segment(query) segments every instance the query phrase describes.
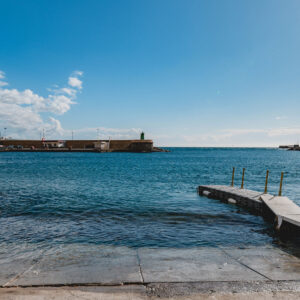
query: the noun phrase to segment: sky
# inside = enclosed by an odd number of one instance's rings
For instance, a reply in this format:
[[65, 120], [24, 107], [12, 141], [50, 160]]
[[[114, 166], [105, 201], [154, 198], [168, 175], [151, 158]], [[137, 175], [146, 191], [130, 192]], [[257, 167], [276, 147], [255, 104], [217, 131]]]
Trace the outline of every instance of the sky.
[[44, 129], [46, 138], [71, 139], [72, 133], [75, 139], [115, 138], [120, 139], [138, 138], [141, 131], [158, 146], [274, 146], [298, 143], [300, 138], [300, 1], [288, 0], [213, 0], [207, 1], [195, 0], [94, 0], [21, 0], [0, 0], [0, 132], [7, 137], [40, 139]]

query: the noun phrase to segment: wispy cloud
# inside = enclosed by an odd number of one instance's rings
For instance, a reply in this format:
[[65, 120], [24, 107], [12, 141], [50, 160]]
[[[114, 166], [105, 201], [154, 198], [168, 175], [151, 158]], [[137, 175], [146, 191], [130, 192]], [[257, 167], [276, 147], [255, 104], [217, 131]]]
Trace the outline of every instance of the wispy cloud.
[[279, 121], [279, 120], [283, 120], [288, 118], [285, 116], [276, 116], [275, 119]]
[[127, 129], [117, 128], [95, 127], [91, 127], [87, 128], [82, 128], [74, 130], [66, 129], [64, 130], [63, 135], [67, 137], [70, 137], [73, 131], [75, 138], [90, 138], [94, 139], [98, 138], [103, 139], [108, 139], [109, 137], [113, 139], [133, 139], [137, 138], [142, 130], [139, 128], [131, 128]]
[[2, 79], [5, 79], [5, 73], [4, 72], [0, 70], [0, 88], [9, 84]]
[[177, 134], [160, 134], [150, 133], [150, 137], [155, 140], [158, 145], [163, 146], [181, 146], [198, 147], [202, 146], [207, 147], [215, 147], [222, 146], [229, 147], [233, 146], [242, 147], [250, 147], [254, 146], [269, 147], [267, 146], [275, 147], [281, 144], [292, 144], [296, 142], [300, 139], [300, 128], [276, 128], [260, 129], [254, 128], [228, 129], [216, 130], [204, 133], [193, 133], [185, 134], [181, 133]]
[[[82, 81], [77, 77], [70, 76], [68, 82], [68, 84], [72, 87], [80, 89], [82, 89]], [[80, 74], [82, 74], [82, 72], [79, 72], [77, 71], [78, 76]]]

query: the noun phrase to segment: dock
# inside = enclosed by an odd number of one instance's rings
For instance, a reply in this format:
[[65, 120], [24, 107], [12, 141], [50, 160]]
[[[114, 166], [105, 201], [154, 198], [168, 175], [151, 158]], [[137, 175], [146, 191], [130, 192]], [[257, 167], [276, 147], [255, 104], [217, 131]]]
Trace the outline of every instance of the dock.
[[198, 194], [210, 198], [217, 199], [229, 204], [237, 205], [245, 208], [256, 214], [260, 215], [264, 217], [275, 224], [275, 228], [279, 231], [292, 234], [300, 232], [300, 207], [287, 197], [283, 196], [276, 196], [266, 193], [231, 186], [217, 185], [202, 185], [198, 187]]
[[282, 222], [285, 222], [291, 224], [300, 228], [300, 207], [287, 197], [279, 196], [275, 196], [271, 197], [268, 195], [262, 195], [261, 198], [262, 202], [269, 208], [276, 217], [277, 218], [277, 222], [278, 230], [281, 226]]

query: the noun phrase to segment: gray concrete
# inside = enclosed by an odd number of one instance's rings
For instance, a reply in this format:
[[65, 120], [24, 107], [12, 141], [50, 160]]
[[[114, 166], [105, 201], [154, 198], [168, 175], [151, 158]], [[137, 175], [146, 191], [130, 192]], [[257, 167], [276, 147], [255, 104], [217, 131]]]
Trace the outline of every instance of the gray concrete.
[[[235, 299], [246, 299], [250, 300], [255, 299], [277, 299], [277, 294], [280, 299], [300, 299], [300, 281], [262, 281], [234, 282], [224, 281], [220, 282], [203, 282], [171, 283], [152, 283], [147, 285], [148, 295], [161, 298], [169, 298], [173, 297], [179, 299], [176, 297], [182, 297], [182, 299], [205, 299], [209, 296], [213, 299], [226, 299], [230, 300]], [[289, 298], [291, 294], [294, 298]], [[193, 295], [197, 297], [192, 298]]]
[[[31, 247], [26, 247], [25, 252], [11, 250], [11, 252], [1, 253], [0, 268], [1, 286], [9, 287], [18, 286], [84, 285], [94, 285], [141, 284], [165, 282], [169, 283], [180, 282], [257, 282], [293, 280], [300, 280], [300, 259], [272, 246], [264, 247], [249, 247], [244, 249], [234, 248], [220, 248], [198, 247], [187, 249], [180, 249], [160, 248], [156, 249], [146, 248], [133, 249], [124, 247], [77, 245], [65, 245], [45, 251], [41, 250], [35, 250]], [[28, 254], [31, 248], [32, 254]], [[5, 253], [7, 260], [3, 257]]]
[[280, 227], [281, 220], [286, 222], [291, 223], [299, 227], [300, 227], [300, 207], [292, 201], [287, 197], [279, 196], [270, 197], [268, 196], [262, 195], [260, 198], [265, 204], [277, 217], [279, 222], [278, 226]]
[[52, 249], [46, 252], [44, 256], [39, 261], [29, 268], [14, 280], [8, 281], [5, 286], [59, 285], [74, 284], [91, 284], [95, 283], [108, 284], [135, 283], [142, 283], [142, 278], [140, 272], [139, 263], [136, 251], [126, 247], [122, 247], [71, 245], [63, 245], [58, 248]]
[[171, 283], [155, 283], [144, 285], [110, 286], [74, 286], [52, 287], [0, 288], [0, 300], [29, 300], [36, 299], [67, 300], [82, 299], [97, 300], [101, 299], [110, 300], [129, 300], [156, 299], [197, 300], [202, 299], [225, 300], [250, 300], [254, 299], [257, 300], [278, 299], [282, 300], [287, 299], [300, 299], [300, 283], [295, 281], [273, 282], [265, 282], [253, 281], [251, 282], [203, 282]]
[[29, 300], [36, 299], [67, 300], [82, 299], [97, 300], [101, 299], [110, 300], [129, 300], [156, 299], [197, 300], [202, 299], [225, 300], [246, 300], [289, 299], [300, 299], [300, 283], [291, 281], [287, 282], [199, 282], [177, 283], [156, 283], [145, 285], [109, 286], [93, 286], [51, 287], [42, 287], [34, 288], [30, 287], [24, 288], [0, 288], [0, 300]]
[[191, 249], [139, 249], [138, 251], [141, 262], [141, 267], [145, 283], [146, 282], [178, 282], [201, 281], [230, 281], [265, 280], [266, 278], [246, 267], [230, 257], [224, 252], [215, 248], [195, 248]]
[[17, 278], [21, 275], [27, 270], [33, 267], [41, 257], [42, 257], [46, 250], [35, 245], [29, 244], [16, 244], [10, 243], [8, 244], [4, 243], [0, 245], [0, 286], [3, 286], [13, 280]]
[[281, 250], [270, 246], [268, 247], [252, 247], [244, 249], [232, 248], [224, 248], [223, 250], [234, 259], [261, 274], [270, 280], [300, 280], [300, 259]]

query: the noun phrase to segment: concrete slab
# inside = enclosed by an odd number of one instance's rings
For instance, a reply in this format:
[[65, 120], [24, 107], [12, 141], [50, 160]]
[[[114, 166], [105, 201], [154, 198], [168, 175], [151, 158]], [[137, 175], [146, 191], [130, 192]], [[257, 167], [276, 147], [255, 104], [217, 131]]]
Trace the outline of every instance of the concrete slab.
[[257, 197], [257, 196], [263, 194], [260, 192], [244, 189], [235, 189], [234, 192], [236, 194], [243, 196], [252, 198]]
[[202, 247], [204, 248], [178, 249], [155, 249], [143, 248], [138, 250], [144, 282], [177, 282], [200, 281], [238, 281], [265, 280], [267, 279], [244, 266], [228, 256], [222, 251], [216, 248]]
[[263, 196], [261, 197], [262, 201], [272, 210], [274, 214], [283, 216], [287, 214], [299, 214], [300, 216], [300, 207], [287, 197], [280, 196], [276, 196], [271, 198], [267, 198]]
[[[273, 213], [277, 216], [281, 218], [285, 221], [293, 224], [299, 227], [300, 227], [300, 207], [287, 197], [277, 196], [270, 198], [271, 197], [262, 196], [261, 198], [262, 200]], [[280, 228], [280, 223], [279, 226]]]
[[46, 285], [86, 284], [100, 283], [105, 284], [138, 283], [142, 282], [136, 250], [125, 247], [97, 246], [72, 244], [70, 245], [63, 245], [57, 248], [51, 250], [33, 267], [20, 276], [18, 279], [10, 283], [9, 286]]
[[246, 249], [230, 248], [222, 248], [226, 253], [238, 261], [252, 269], [253, 269], [267, 277], [271, 280], [300, 280], [300, 259], [281, 250], [277, 248], [273, 247], [251, 247]]
[[28, 244], [1, 243], [0, 246], [0, 286], [4, 286], [19, 276], [24, 272], [33, 266], [42, 256], [46, 250], [38, 245]]

